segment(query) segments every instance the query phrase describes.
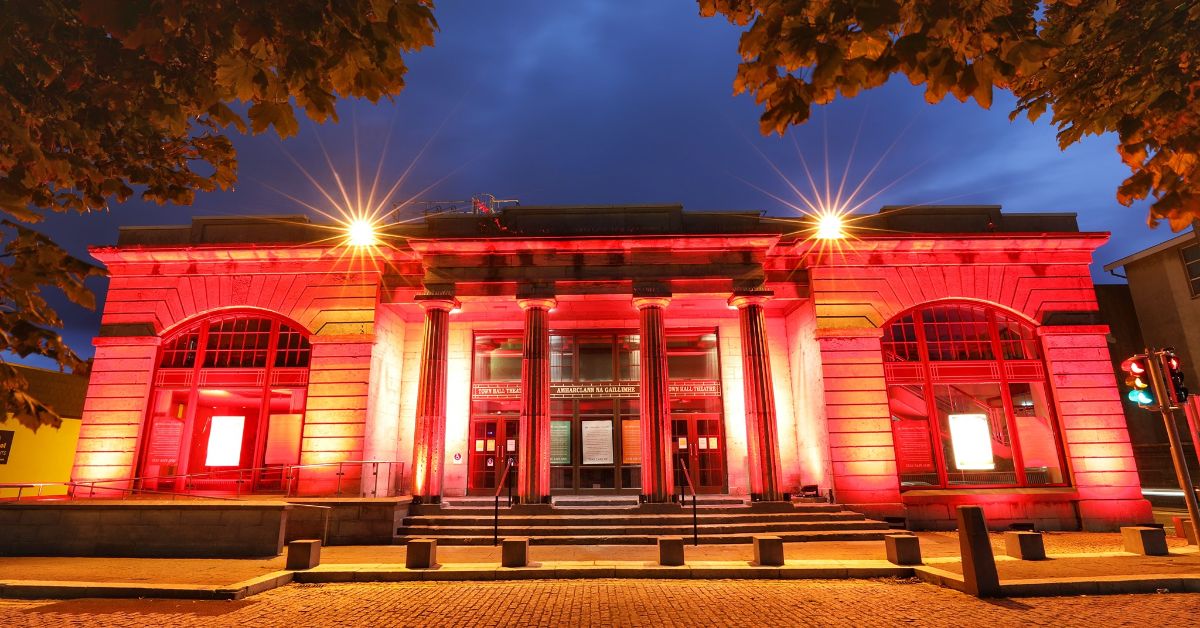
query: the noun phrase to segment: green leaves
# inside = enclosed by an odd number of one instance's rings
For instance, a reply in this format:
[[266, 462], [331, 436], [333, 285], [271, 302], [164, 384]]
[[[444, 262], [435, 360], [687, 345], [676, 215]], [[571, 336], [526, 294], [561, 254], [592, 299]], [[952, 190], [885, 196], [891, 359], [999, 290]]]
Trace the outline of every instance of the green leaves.
[[750, 92], [763, 109], [759, 127], [764, 134], [785, 132], [789, 126], [807, 121], [812, 104], [828, 103], [839, 93], [846, 98], [882, 84], [893, 74], [903, 74], [915, 85], [925, 85], [925, 100], [935, 104], [951, 93], [962, 102], [972, 98], [985, 109], [991, 106], [995, 89], [1009, 89], [1019, 98], [1010, 120], [1023, 113], [1032, 121], [1051, 111], [1062, 149], [1089, 135], [1115, 132], [1120, 140], [1119, 154], [1133, 174], [1117, 190], [1117, 199], [1126, 205], [1152, 196], [1150, 224], [1166, 218], [1174, 229], [1184, 228], [1200, 215], [1200, 66], [1195, 57], [1200, 24], [1200, 3], [1144, 3], [1107, 0], [973, 0], [961, 2], [931, 2], [919, 0], [698, 0], [702, 16], [724, 15], [734, 25], [749, 26], [740, 39], [738, 51], [742, 58], [734, 84], [735, 93]]

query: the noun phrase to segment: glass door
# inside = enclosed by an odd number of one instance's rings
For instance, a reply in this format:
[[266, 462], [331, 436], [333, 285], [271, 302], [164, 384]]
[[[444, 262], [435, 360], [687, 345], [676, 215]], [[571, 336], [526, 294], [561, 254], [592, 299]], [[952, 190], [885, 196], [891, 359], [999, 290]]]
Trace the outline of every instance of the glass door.
[[672, 400], [672, 448], [676, 487], [685, 487], [687, 483], [683, 471], [685, 465], [698, 494], [722, 494], [726, 491], [725, 450], [719, 399], [692, 398]]
[[516, 415], [516, 402], [493, 401], [473, 403], [479, 413], [472, 417], [468, 462], [469, 483], [468, 492], [473, 495], [493, 495], [503, 478], [505, 465], [510, 460], [514, 463], [506, 481], [513, 483], [514, 489], [519, 461], [518, 446], [519, 419]]

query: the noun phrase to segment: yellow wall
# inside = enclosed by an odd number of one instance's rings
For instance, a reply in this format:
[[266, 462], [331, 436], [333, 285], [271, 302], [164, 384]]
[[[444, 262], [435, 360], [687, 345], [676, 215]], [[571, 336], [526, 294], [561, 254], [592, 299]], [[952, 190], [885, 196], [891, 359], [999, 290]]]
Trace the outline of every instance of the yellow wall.
[[[12, 447], [7, 464], [0, 464], [0, 484], [13, 483], [69, 482], [80, 429], [80, 421], [76, 419], [64, 419], [60, 428], [43, 426], [35, 432], [19, 423], [16, 419], [9, 418], [0, 422], [0, 430], [14, 431]], [[43, 487], [42, 495], [62, 495], [66, 493], [66, 486]], [[0, 489], [0, 497], [15, 497], [17, 489]], [[25, 489], [23, 496], [38, 494], [36, 489]]]

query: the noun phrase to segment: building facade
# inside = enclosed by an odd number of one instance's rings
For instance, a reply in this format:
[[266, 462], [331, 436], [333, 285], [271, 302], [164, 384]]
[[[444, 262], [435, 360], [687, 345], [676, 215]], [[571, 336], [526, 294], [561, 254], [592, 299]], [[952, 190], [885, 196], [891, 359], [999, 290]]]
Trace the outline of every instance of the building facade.
[[92, 249], [111, 275], [73, 476], [102, 487], [206, 488], [216, 491], [329, 494], [351, 485], [370, 496], [402, 491], [422, 500], [494, 493], [508, 473], [521, 501], [540, 502], [571, 494], [632, 494], [648, 502], [667, 501], [685, 485], [706, 493], [779, 501], [807, 486], [871, 516], [905, 518], [912, 527], [950, 527], [956, 504], [982, 504], [994, 525], [1029, 521], [1045, 529], [1103, 529], [1151, 519], [1138, 478], [1088, 267], [1107, 234], [1079, 233], [1072, 214], [1003, 215], [997, 207], [924, 207], [855, 218], [846, 238], [821, 239], [812, 221], [764, 217], [755, 212], [684, 212], [681, 207], [511, 207], [495, 213], [445, 213], [382, 228], [377, 245], [346, 246], [340, 233], [301, 217], [196, 218], [190, 226], [124, 229], [116, 246]]
[[[1148, 347], [1172, 347], [1181, 359], [1187, 384], [1192, 391], [1200, 392], [1200, 327], [1200, 243], [1195, 232], [1191, 230], [1162, 243], [1105, 265], [1104, 269], [1127, 279], [1127, 306], [1136, 312], [1132, 322], [1137, 328], [1124, 330], [1124, 335], [1137, 339], [1136, 347], [1114, 357], [1119, 370], [1119, 361]], [[1176, 488], [1178, 483], [1170, 456], [1166, 428], [1157, 413], [1150, 413], [1126, 401], [1132, 442], [1143, 470], [1144, 485], [1148, 488]], [[1200, 440], [1200, 400], [1194, 395], [1183, 411], [1175, 413], [1184, 455], [1192, 469], [1193, 480], [1197, 479], [1196, 443]], [[1097, 286], [1099, 292], [1120, 290], [1126, 286]], [[1101, 299], [1101, 312], [1119, 310], [1107, 304]]]

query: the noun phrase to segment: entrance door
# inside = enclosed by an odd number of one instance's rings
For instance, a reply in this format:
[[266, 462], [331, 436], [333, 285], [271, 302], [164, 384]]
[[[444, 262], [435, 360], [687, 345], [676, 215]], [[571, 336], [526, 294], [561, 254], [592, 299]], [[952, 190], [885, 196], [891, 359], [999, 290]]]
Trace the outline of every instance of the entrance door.
[[515, 488], [518, 458], [518, 441], [519, 421], [515, 418], [474, 418], [472, 422], [472, 434], [469, 459], [470, 493], [478, 495], [494, 495], [496, 488], [503, 479], [505, 465], [508, 460], [513, 460], [513, 465], [506, 481]]
[[704, 412], [672, 413], [672, 445], [676, 487], [685, 487], [687, 484], [682, 468], [686, 465], [697, 493], [712, 494], [725, 492], [725, 449], [721, 417], [719, 413]]

